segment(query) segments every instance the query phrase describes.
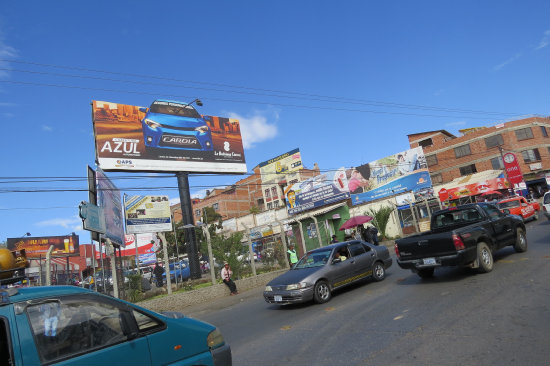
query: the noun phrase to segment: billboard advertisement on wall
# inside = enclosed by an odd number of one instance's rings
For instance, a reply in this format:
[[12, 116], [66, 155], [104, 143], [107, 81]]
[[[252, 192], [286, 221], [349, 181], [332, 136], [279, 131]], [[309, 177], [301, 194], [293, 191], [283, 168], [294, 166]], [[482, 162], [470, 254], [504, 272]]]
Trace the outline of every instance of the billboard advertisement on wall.
[[421, 147], [417, 147], [347, 170], [348, 183], [353, 205], [356, 205], [398, 194], [408, 192], [423, 196], [422, 192], [428, 192], [432, 189], [432, 185], [425, 157]]
[[155, 100], [149, 108], [101, 101], [93, 101], [92, 110], [97, 160], [101, 168], [106, 171], [139, 171], [176, 172], [247, 173], [239, 121], [221, 117], [200, 115], [193, 106], [185, 103], [163, 100]]
[[124, 194], [124, 201], [126, 224], [126, 232], [130, 234], [137, 233], [146, 233], [172, 231], [170, 204], [168, 196], [146, 196], [134, 195], [132, 196]]
[[123, 210], [120, 191], [118, 189], [105, 174], [101, 169], [98, 169], [96, 173], [98, 197], [98, 206], [102, 207], [105, 219], [105, 231], [104, 238], [109, 238], [114, 245], [124, 246]]
[[447, 189], [443, 188], [444, 189], [439, 190], [438, 194], [441, 201], [453, 200], [469, 196], [474, 196], [492, 190], [498, 190], [510, 188], [509, 182], [502, 175], [496, 178], [485, 180], [485, 181], [468, 184]]
[[11, 250], [25, 250], [27, 258], [32, 259], [41, 258], [39, 257], [45, 258], [47, 252], [51, 245], [55, 246], [52, 252], [52, 257], [67, 256], [79, 256], [79, 237], [75, 235], [71, 235], [67, 236], [30, 237], [20, 238], [7, 238], [7, 248]]
[[350, 198], [345, 168], [340, 168], [338, 170], [324, 173], [301, 182], [289, 185], [284, 190], [288, 213], [292, 215], [299, 213], [303, 211], [323, 206]]
[[278, 183], [279, 180], [283, 179], [283, 176], [296, 171], [303, 169], [303, 166], [300, 152], [298, 148], [259, 164], [260, 173], [263, 184], [273, 184]]

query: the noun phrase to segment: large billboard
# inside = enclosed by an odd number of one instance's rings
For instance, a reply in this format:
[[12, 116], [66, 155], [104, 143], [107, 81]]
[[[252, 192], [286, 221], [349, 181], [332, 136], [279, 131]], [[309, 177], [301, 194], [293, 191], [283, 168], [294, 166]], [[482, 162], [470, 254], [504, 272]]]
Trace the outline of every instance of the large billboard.
[[71, 235], [67, 236], [32, 237], [16, 238], [7, 238], [7, 247], [11, 250], [25, 250], [27, 258], [32, 259], [40, 258], [45, 258], [48, 250], [52, 244], [54, 247], [52, 253], [52, 257], [67, 256], [79, 256], [79, 237], [75, 235]]
[[348, 183], [353, 205], [357, 205], [390, 196], [407, 192], [411, 192], [417, 195], [424, 196], [422, 192], [432, 190], [432, 185], [425, 157], [421, 147], [417, 147], [347, 170]]
[[300, 152], [298, 148], [259, 164], [260, 173], [263, 184], [275, 184], [287, 174], [303, 169], [303, 166]]
[[344, 200], [350, 197], [345, 168], [338, 169], [338, 170], [324, 173], [301, 182], [289, 185], [284, 190], [288, 213], [292, 215], [299, 213], [303, 211], [323, 206]]
[[126, 226], [126, 232], [130, 234], [172, 231], [171, 214], [168, 196], [144, 196], [136, 195], [130, 196], [125, 194], [124, 199]]
[[246, 173], [246, 167], [239, 120], [220, 117], [200, 115], [193, 106], [185, 103], [165, 100], [155, 100], [149, 108], [101, 101], [92, 101], [92, 115], [96, 147], [96, 156], [100, 167], [106, 171], [144, 171], [171, 172], [182, 171], [187, 172]]
[[120, 191], [118, 189], [105, 174], [101, 169], [98, 169], [96, 173], [98, 197], [98, 205], [102, 207], [105, 219], [105, 227], [106, 231], [103, 237], [110, 239], [112, 243], [120, 246], [124, 246], [124, 236], [123, 215]]

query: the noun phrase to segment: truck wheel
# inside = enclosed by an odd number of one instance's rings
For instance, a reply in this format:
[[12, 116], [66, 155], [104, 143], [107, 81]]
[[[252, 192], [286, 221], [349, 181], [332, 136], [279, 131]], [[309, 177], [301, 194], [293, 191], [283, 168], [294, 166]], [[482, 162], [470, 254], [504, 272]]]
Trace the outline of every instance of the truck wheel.
[[527, 251], [528, 243], [524, 232], [523, 229], [519, 228], [517, 230], [517, 235], [516, 242], [514, 246], [515, 251], [519, 253]]
[[383, 280], [385, 277], [385, 269], [382, 263], [380, 262], [376, 262], [373, 267], [373, 272], [372, 276], [374, 280], [378, 282]]
[[493, 257], [492, 252], [488, 245], [484, 242], [480, 242], [477, 246], [477, 257], [479, 264], [479, 271], [483, 273], [490, 272], [493, 268]]
[[433, 277], [434, 273], [434, 268], [424, 268], [426, 269], [421, 269], [417, 271], [418, 276], [424, 279]]
[[331, 291], [326, 281], [322, 281], [317, 282], [314, 288], [314, 301], [319, 304], [325, 303], [330, 300], [331, 296]]

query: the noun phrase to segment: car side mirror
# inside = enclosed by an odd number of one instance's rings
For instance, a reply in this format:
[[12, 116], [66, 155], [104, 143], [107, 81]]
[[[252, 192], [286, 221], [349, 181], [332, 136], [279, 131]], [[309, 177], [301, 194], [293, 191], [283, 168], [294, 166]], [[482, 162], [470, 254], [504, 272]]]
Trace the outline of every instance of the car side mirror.
[[338, 263], [342, 261], [341, 260], [340, 258], [335, 258], [332, 260], [332, 264]]

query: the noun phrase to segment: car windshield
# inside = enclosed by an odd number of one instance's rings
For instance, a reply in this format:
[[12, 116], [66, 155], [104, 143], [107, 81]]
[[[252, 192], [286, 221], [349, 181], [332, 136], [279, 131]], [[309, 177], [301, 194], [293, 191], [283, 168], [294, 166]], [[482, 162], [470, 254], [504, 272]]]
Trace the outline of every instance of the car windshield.
[[318, 251], [310, 252], [305, 255], [300, 260], [294, 267], [294, 269], [317, 267], [324, 266], [327, 262], [332, 250], [327, 248], [326, 250], [322, 250]]
[[519, 207], [520, 205], [520, 201], [518, 200], [512, 200], [514, 201], [500, 202], [498, 205], [500, 209], [513, 208]]
[[178, 103], [170, 102], [154, 102], [150, 108], [150, 112], [177, 116], [186, 117], [197, 118], [201, 118], [200, 114], [197, 112], [193, 106]]

